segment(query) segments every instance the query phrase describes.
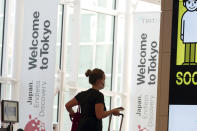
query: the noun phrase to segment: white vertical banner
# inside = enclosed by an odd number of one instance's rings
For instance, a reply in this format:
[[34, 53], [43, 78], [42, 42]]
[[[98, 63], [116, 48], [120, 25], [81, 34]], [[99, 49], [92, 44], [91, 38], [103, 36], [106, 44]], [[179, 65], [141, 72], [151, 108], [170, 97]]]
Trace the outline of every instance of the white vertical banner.
[[24, 129], [24, 131], [52, 131], [53, 107], [54, 90], [55, 74], [55, 68], [56, 60], [55, 62], [56, 52], [56, 36], [57, 24], [58, 4], [58, 0], [24, 0], [24, 20], [22, 56], [21, 88], [20, 92], [19, 113], [19, 127]]
[[157, 92], [158, 70], [159, 47], [160, 22], [160, 12], [150, 12], [142, 13], [144, 12], [140, 12], [138, 13], [134, 13], [134, 22], [133, 43], [134, 49], [132, 53], [133, 60], [132, 63], [133, 68], [132, 70], [132, 74], [131, 97], [131, 111], [132, 109], [131, 117], [131, 121], [132, 125], [130, 130], [135, 131], [155, 131], [156, 121], [156, 114]]

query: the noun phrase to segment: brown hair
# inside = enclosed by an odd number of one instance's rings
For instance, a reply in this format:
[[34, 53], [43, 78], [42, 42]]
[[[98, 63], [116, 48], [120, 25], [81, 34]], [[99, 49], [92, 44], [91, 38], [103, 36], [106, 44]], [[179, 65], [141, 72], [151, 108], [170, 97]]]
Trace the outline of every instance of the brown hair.
[[89, 78], [89, 83], [93, 85], [94, 84], [95, 84], [97, 80], [101, 80], [103, 77], [104, 73], [105, 72], [100, 69], [96, 68], [93, 70], [88, 69], [85, 74], [87, 78], [88, 76]]

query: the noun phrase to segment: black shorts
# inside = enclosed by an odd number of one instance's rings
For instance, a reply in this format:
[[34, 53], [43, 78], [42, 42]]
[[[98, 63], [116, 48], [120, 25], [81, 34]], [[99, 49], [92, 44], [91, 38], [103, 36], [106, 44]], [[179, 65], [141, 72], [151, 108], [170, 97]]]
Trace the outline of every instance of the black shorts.
[[102, 120], [95, 119], [95, 118], [90, 117], [88, 118], [81, 118], [81, 119], [78, 126], [77, 131], [102, 131]]

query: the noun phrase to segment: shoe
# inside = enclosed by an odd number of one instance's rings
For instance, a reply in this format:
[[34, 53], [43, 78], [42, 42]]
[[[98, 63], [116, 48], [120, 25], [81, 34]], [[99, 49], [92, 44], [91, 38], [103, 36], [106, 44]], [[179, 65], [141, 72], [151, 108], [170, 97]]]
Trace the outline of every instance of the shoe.
[[190, 62], [189, 65], [197, 65], [197, 63], [195, 62]]
[[189, 62], [185, 62], [181, 65], [190, 65], [190, 63]]

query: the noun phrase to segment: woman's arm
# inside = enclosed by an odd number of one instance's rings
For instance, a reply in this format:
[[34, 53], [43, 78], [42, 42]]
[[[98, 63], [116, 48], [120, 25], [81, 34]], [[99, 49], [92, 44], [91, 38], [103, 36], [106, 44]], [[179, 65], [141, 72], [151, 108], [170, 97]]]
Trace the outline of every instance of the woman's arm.
[[72, 117], [74, 114], [74, 112], [72, 108], [73, 107], [79, 104], [78, 103], [78, 102], [76, 98], [71, 99], [69, 102], [67, 102], [65, 106], [67, 110], [70, 114]]
[[95, 111], [97, 119], [101, 119], [106, 117], [112, 114], [115, 115], [119, 115], [121, 110], [123, 109], [120, 109], [116, 108], [109, 111], [104, 111], [104, 104], [100, 103], [96, 104], [95, 105]]

